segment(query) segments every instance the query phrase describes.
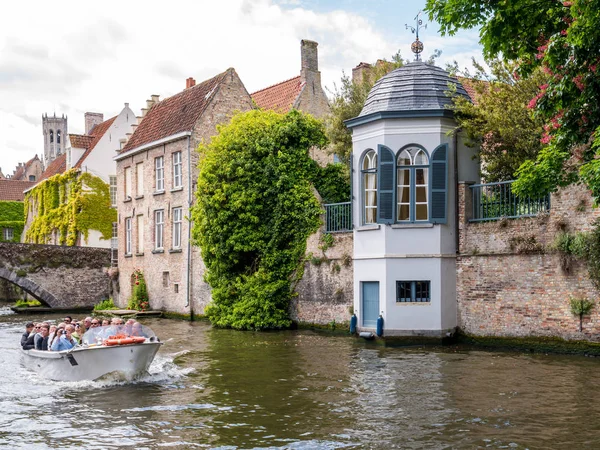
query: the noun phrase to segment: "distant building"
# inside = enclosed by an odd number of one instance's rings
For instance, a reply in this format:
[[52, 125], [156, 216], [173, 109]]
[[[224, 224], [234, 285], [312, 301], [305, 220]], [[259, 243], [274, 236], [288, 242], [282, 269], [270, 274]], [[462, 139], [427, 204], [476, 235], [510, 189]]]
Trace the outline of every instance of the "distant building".
[[44, 140], [44, 144], [43, 165], [45, 169], [50, 163], [65, 152], [65, 141], [68, 131], [67, 117], [63, 115], [60, 117], [56, 117], [56, 114], [49, 116], [45, 113], [42, 117], [42, 124]]
[[203, 311], [210, 300], [210, 289], [203, 279], [204, 267], [199, 250], [190, 244], [191, 227], [190, 214], [198, 173], [198, 155], [196, 149], [201, 141], [208, 142], [216, 132], [216, 125], [227, 123], [235, 111], [246, 111], [253, 108], [252, 100], [235, 70], [231, 68], [216, 76], [196, 85], [194, 78], [187, 78], [185, 90], [161, 101], [158, 95], [153, 95], [143, 110], [141, 120], [115, 159], [117, 163], [118, 258], [120, 294], [116, 302], [124, 307], [132, 293], [132, 276], [136, 269], [141, 269], [146, 279], [151, 307], [186, 314]]
[[43, 172], [43, 164], [40, 160], [36, 154], [34, 157], [25, 163], [19, 163], [13, 172], [13, 174], [7, 177], [12, 180], [19, 181], [25, 181], [34, 182], [39, 181]]

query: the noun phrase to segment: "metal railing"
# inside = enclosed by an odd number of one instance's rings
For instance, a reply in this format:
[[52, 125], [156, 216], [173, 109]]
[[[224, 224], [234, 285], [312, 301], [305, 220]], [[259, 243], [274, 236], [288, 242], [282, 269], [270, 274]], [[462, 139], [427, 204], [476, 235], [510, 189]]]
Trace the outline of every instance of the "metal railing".
[[512, 184], [514, 180], [509, 181], [474, 185], [470, 186], [472, 194], [473, 213], [470, 222], [498, 220], [504, 218], [514, 218], [535, 216], [541, 213], [549, 211], [550, 207], [550, 195], [540, 197], [518, 196], [512, 192]]
[[325, 232], [330, 233], [345, 232], [352, 231], [352, 211], [351, 202], [345, 202], [341, 203], [325, 204]]

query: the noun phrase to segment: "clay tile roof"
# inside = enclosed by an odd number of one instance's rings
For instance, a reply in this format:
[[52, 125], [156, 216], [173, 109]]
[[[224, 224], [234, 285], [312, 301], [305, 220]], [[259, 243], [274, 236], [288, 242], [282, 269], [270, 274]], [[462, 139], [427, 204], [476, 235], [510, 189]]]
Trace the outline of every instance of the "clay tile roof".
[[66, 153], [63, 153], [50, 163], [46, 169], [42, 174], [40, 178], [39, 182], [59, 173], [62, 173], [66, 171]]
[[91, 130], [90, 135], [69, 135], [72, 136], [77, 136], [89, 139], [88, 145], [81, 147], [73, 145], [73, 141], [71, 139], [71, 145], [80, 148], [86, 148], [86, 150], [82, 156], [77, 162], [74, 167], [76, 168], [80, 168], [83, 162], [95, 147], [102, 137], [110, 127], [113, 123], [117, 116], [116, 116], [97, 125]]
[[235, 71], [231, 68], [226, 71], [210, 79], [198, 84], [153, 105], [136, 129], [127, 143], [121, 151], [122, 153], [140, 146], [186, 131], [192, 131], [196, 122], [212, 99], [213, 94], [228, 73]]
[[36, 182], [23, 181], [15, 180], [0, 180], [0, 201], [24, 201], [24, 190], [28, 189], [36, 184]]
[[94, 137], [86, 135], [70, 134], [69, 135], [70, 142], [72, 148], [79, 148], [88, 149]]
[[464, 88], [474, 105], [478, 105], [478, 99], [479, 95], [477, 84], [481, 82], [484, 87], [484, 90], [488, 88], [489, 84], [486, 80], [478, 80], [471, 78], [461, 77], [457, 77], [457, 78]]
[[250, 94], [252, 98], [259, 108], [277, 111], [275, 112], [285, 113], [289, 111], [298, 97], [302, 88], [301, 77], [298, 76]]

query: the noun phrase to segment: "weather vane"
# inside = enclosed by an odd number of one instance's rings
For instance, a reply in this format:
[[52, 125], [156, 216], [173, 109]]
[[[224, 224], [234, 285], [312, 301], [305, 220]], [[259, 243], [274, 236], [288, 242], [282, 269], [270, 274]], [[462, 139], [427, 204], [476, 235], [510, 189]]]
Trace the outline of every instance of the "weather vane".
[[415, 27], [405, 24], [406, 28], [411, 30], [413, 34], [416, 34], [416, 39], [411, 45], [411, 49], [414, 54], [415, 52], [415, 61], [421, 61], [420, 55], [423, 50], [423, 43], [419, 39], [419, 31], [421, 28], [426, 29], [428, 24], [423, 25], [423, 21], [420, 17], [423, 11], [419, 11], [415, 19], [416, 26]]

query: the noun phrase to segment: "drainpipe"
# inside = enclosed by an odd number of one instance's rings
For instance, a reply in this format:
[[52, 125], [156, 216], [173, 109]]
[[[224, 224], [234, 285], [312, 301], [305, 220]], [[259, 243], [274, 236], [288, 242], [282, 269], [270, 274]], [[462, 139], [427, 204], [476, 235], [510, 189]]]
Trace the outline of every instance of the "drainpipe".
[[459, 252], [459, 194], [458, 165], [458, 133], [462, 130], [457, 129], [453, 135], [454, 155], [454, 168], [455, 190], [455, 242], [456, 247], [455, 251], [458, 256]]
[[191, 136], [188, 135], [187, 149], [188, 167], [188, 216], [189, 214], [188, 223], [188, 235], [187, 256], [186, 279], [186, 301], [185, 308], [190, 307], [190, 316], [193, 321], [193, 309], [191, 306], [190, 297], [191, 293], [190, 286], [191, 253], [191, 230], [192, 226], [191, 217], [192, 191], [191, 148], [190, 150], [191, 142]]

